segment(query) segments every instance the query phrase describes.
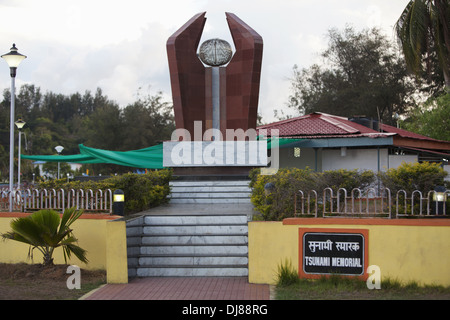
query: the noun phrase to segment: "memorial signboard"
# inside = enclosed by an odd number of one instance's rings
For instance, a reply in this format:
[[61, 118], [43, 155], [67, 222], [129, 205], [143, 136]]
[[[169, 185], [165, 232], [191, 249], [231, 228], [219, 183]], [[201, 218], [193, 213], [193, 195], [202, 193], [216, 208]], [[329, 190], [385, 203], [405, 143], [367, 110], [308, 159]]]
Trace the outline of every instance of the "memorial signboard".
[[299, 231], [299, 266], [299, 273], [301, 277], [314, 278], [324, 275], [332, 275], [359, 276], [364, 278], [365, 272], [367, 268], [367, 253], [368, 230], [344, 229], [301, 229]]

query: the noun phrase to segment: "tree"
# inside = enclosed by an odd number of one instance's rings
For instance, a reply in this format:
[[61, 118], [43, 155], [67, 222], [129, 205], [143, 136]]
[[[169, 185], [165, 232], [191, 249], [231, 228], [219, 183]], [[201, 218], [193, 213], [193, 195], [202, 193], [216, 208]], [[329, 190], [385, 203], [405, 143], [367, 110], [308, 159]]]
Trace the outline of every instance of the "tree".
[[378, 29], [364, 30], [358, 33], [351, 27], [347, 26], [342, 32], [332, 28], [329, 32], [329, 46], [321, 55], [324, 59], [324, 65], [313, 64], [310, 68], [301, 70], [295, 65], [293, 70], [294, 76], [291, 81], [293, 92], [289, 99], [288, 105], [296, 109], [301, 113], [322, 112], [344, 116], [363, 115], [381, 120], [385, 123], [393, 124], [395, 120], [393, 119], [394, 113], [403, 114], [411, 104], [410, 95], [416, 89], [408, 75], [404, 61], [397, 56], [395, 45], [386, 39]]
[[3, 238], [17, 241], [30, 245], [28, 256], [32, 258], [34, 249], [38, 249], [43, 255], [43, 265], [53, 265], [53, 253], [56, 248], [62, 247], [64, 255], [65, 262], [74, 254], [81, 262], [88, 263], [86, 256], [87, 252], [76, 244], [77, 240], [74, 236], [70, 228], [71, 224], [77, 220], [83, 212], [74, 208], [70, 208], [65, 211], [61, 218], [57, 211], [46, 209], [38, 211], [26, 217], [16, 219], [11, 222], [12, 231], [2, 234]]
[[450, 90], [450, 6], [448, 0], [411, 0], [402, 13], [395, 26], [396, 33], [403, 50], [404, 57], [408, 66], [417, 76], [423, 77], [424, 65], [427, 67], [427, 73], [438, 72], [437, 68], [433, 66], [432, 62], [437, 61], [445, 80], [446, 90]]
[[[43, 164], [42, 169], [44, 173], [49, 175], [49, 176], [54, 178], [57, 179], [58, 175], [58, 163], [56, 162], [47, 162]], [[60, 164], [59, 162], [59, 167], [60, 179], [66, 178], [67, 174], [71, 175], [72, 174], [74, 173], [71, 168], [71, 167], [68, 163], [62, 162]]]
[[172, 131], [175, 129], [173, 115], [171, 105], [163, 101], [162, 92], [152, 95], [148, 95], [127, 106], [123, 111], [123, 123], [126, 130], [123, 145], [124, 150], [134, 150], [151, 146], [161, 143], [162, 141], [170, 139]]
[[429, 101], [422, 106], [414, 110], [411, 114], [402, 124], [403, 127], [408, 130], [414, 132], [436, 139], [450, 141], [450, 93], [448, 93], [439, 97]]

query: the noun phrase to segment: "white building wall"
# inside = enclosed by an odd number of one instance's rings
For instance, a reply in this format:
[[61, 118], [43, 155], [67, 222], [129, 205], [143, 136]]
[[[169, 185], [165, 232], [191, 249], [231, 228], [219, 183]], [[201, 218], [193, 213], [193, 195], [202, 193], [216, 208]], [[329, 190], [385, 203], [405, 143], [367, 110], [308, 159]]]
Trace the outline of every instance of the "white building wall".
[[403, 162], [410, 163], [418, 162], [418, 156], [416, 155], [389, 155], [389, 169], [392, 168], [396, 168], [400, 166]]
[[450, 165], [444, 165], [443, 167], [444, 169], [448, 174], [445, 178], [446, 181], [450, 181]]
[[388, 150], [387, 149], [350, 149], [346, 148], [344, 153], [342, 149], [323, 149], [322, 154], [322, 171], [343, 169], [352, 170], [356, 169], [361, 170], [370, 170], [377, 172], [379, 167], [383, 171], [388, 168]]

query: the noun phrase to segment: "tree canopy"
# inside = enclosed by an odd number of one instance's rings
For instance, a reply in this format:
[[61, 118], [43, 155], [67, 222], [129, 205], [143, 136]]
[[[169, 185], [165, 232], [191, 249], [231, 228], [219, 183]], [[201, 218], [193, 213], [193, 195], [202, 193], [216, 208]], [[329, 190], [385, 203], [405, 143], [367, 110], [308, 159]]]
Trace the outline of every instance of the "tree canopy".
[[[62, 155], [79, 154], [79, 143], [90, 147], [115, 151], [127, 151], [150, 147], [170, 138], [171, 133], [175, 127], [173, 117], [171, 103], [164, 101], [162, 91], [154, 94], [138, 95], [136, 101], [124, 107], [120, 107], [116, 102], [111, 100], [98, 87], [95, 93], [86, 90], [84, 94], [78, 92], [67, 95], [50, 92], [42, 93], [39, 87], [31, 84], [26, 84], [21, 86], [16, 95], [15, 107], [17, 119], [20, 118], [26, 122], [22, 137], [22, 154], [37, 155], [49, 155], [56, 154], [54, 147], [61, 144], [64, 148]], [[9, 136], [10, 90], [6, 88], [3, 92], [3, 99], [0, 103], [0, 180], [7, 179], [9, 166], [8, 152]], [[97, 173], [105, 174], [127, 172], [130, 168], [108, 165], [97, 165], [93, 164], [85, 166]], [[21, 170], [24, 176], [30, 179], [32, 171], [30, 164], [23, 160]], [[16, 156], [18, 135], [15, 136]]]
[[403, 115], [413, 103], [411, 99], [412, 93], [417, 89], [408, 74], [404, 60], [397, 54], [398, 50], [393, 42], [388, 41], [384, 35], [377, 29], [366, 29], [360, 32], [355, 31], [353, 27], [347, 26], [344, 30], [330, 29], [328, 35], [329, 43], [328, 47], [321, 55], [324, 61], [323, 65], [314, 64], [308, 68], [300, 69], [295, 65], [293, 69], [292, 93], [289, 97], [288, 105], [302, 113], [322, 112], [345, 116], [363, 115], [377, 119], [389, 124], [395, 123], [394, 114]]
[[447, 91], [450, 90], [450, 5], [448, 0], [411, 0], [402, 13], [395, 26], [396, 33], [409, 69], [416, 74], [418, 78], [422, 78], [427, 80], [427, 82], [431, 82], [433, 77], [440, 76], [444, 77]]

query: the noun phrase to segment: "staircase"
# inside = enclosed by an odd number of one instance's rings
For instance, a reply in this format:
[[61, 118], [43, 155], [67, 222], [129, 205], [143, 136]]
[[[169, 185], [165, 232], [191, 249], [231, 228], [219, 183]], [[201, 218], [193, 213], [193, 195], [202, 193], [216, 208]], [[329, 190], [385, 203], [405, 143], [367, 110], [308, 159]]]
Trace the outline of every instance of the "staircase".
[[253, 211], [250, 201], [250, 191], [246, 180], [206, 180], [190, 181], [182, 180], [172, 183], [172, 195], [169, 205], [150, 210], [143, 215], [127, 222], [128, 264], [130, 277], [171, 276], [248, 276], [248, 228], [247, 223]]
[[227, 180], [225, 176], [220, 179], [215, 180], [195, 179], [181, 179], [170, 182], [171, 189], [170, 202], [174, 204], [178, 204], [182, 203], [187, 204], [200, 204], [223, 203], [237, 204], [240, 203], [250, 203], [251, 190], [249, 187], [249, 180], [241, 177], [230, 176]]

